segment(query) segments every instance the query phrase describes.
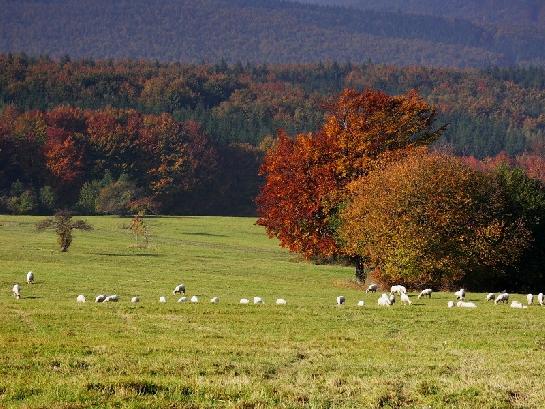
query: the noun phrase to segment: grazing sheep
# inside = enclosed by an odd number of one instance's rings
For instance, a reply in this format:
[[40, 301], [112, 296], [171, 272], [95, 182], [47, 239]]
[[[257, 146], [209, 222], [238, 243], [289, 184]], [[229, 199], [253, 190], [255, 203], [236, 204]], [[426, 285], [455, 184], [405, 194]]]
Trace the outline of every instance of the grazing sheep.
[[543, 293], [539, 293], [537, 296], [537, 299], [540, 306], [543, 306], [544, 304], [544, 297]]
[[264, 302], [262, 298], [260, 297], [254, 297], [253, 299], [253, 303], [256, 305], [260, 304], [264, 304]]
[[116, 295], [109, 295], [109, 297], [108, 295], [104, 301], [105, 302], [117, 302], [119, 301], [119, 297]]
[[390, 294], [389, 296], [389, 300], [390, 304], [391, 305], [395, 304], [396, 298], [395, 300], [395, 296], [394, 294]]
[[455, 305], [453, 301], [448, 301], [447, 305], [448, 307], [449, 308], [453, 308]]
[[194, 295], [195, 296], [192, 296], [190, 300], [192, 304], [193, 303], [198, 303], [199, 301], [198, 297]]
[[135, 296], [131, 298], [131, 303], [136, 303], [140, 302], [140, 298], [137, 296]]
[[214, 304], [218, 304], [219, 302], [219, 297], [213, 297], [210, 301], [210, 303]]
[[346, 301], [344, 296], [338, 296], [336, 299], [336, 301], [337, 305], [341, 305], [345, 304], [345, 300]]
[[492, 301], [494, 300], [496, 296], [495, 293], [488, 293], [487, 297], [486, 295], [486, 300], [488, 301]]
[[429, 288], [427, 289], [422, 290], [420, 294], [418, 295], [418, 299], [419, 299], [424, 296], [428, 296], [430, 299], [432, 294], [432, 289]]
[[180, 294], [185, 294], [186, 289], [184, 284], [178, 284], [173, 291], [173, 295]]
[[378, 305], [381, 306], [390, 306], [391, 304], [390, 297], [385, 293], [384, 292], [378, 300]]
[[240, 300], [240, 304], [246, 305], [249, 304], [249, 300], [247, 298], [243, 298]]
[[12, 292], [16, 299], [20, 299], [21, 295], [20, 296], [21, 290], [21, 289], [20, 285], [16, 283], [12, 288]]
[[106, 297], [107, 296], [102, 294], [97, 296], [96, 295], [95, 302], [97, 303], [101, 303], [105, 301]]
[[34, 275], [32, 271], [29, 271], [26, 276], [26, 280], [28, 284], [33, 284], [34, 280]]
[[76, 301], [78, 303], [85, 303], [86, 301], [85, 295], [81, 294], [77, 296]]
[[371, 284], [371, 286], [370, 284], [365, 292], [367, 293], [371, 292], [375, 293], [378, 289], [378, 285], [376, 284]]
[[454, 294], [457, 300], [461, 300], [465, 299], [465, 296], [466, 294], [464, 289], [457, 290]]
[[160, 296], [159, 301], [161, 303], [166, 303], [167, 301], [165, 296]]
[[181, 297], [176, 301], [179, 303], [183, 303], [188, 301], [188, 297], [183, 296]]
[[357, 305], [358, 307], [362, 307], [364, 306], [364, 302], [365, 301], [362, 300], [358, 301]]
[[494, 302], [495, 304], [496, 305], [501, 302], [507, 304], [509, 299], [509, 294], [505, 292], [503, 292], [497, 296]]
[[533, 303], [534, 296], [532, 295], [534, 294], [527, 294], [527, 304], [530, 305]]
[[405, 305], [406, 304], [411, 305], [412, 303], [409, 297], [406, 293], [401, 293], [400, 297], [401, 303]]
[[287, 303], [285, 299], [280, 298], [276, 300], [276, 305], [286, 305]]
[[458, 301], [456, 305], [457, 307], [466, 308], [476, 308], [477, 306], [476, 304], [472, 302]]
[[521, 302], [513, 300], [510, 306], [511, 308], [520, 309], [524, 309], [529, 307], [523, 305]]
[[405, 287], [401, 285], [395, 285], [391, 287], [391, 289], [390, 293], [396, 293], [399, 295], [401, 295], [403, 293], [407, 293], [406, 287]]

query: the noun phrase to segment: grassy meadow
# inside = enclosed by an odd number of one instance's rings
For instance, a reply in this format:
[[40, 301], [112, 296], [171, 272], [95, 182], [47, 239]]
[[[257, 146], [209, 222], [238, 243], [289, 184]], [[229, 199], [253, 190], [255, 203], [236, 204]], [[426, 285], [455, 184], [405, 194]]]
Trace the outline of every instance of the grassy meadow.
[[[0, 216], [0, 407], [49, 408], [258, 408], [262, 407], [307, 408], [539, 408], [545, 406], [545, 308], [534, 306], [522, 311], [484, 303], [484, 295], [471, 293], [467, 297], [480, 305], [476, 310], [446, 309], [450, 294], [436, 293], [431, 300], [418, 300], [413, 292], [413, 306], [377, 307], [377, 294], [367, 294], [350, 285], [354, 269], [346, 267], [312, 265], [283, 250], [248, 218], [196, 217], [161, 217], [146, 220], [153, 232], [151, 249], [135, 249], [126, 227], [131, 219], [108, 217], [86, 217], [96, 230], [76, 233], [69, 253], [59, 253], [53, 231], [35, 232], [34, 223], [42, 218]], [[199, 295], [200, 304], [178, 304], [171, 291], [180, 281], [186, 284], [188, 296]], [[102, 293], [120, 295], [120, 303], [96, 304], [93, 297]], [[263, 297], [266, 305], [238, 305], [239, 298]], [[22, 300], [15, 300], [10, 289], [17, 280], [22, 285]], [[23, 282], [28, 269], [35, 272], [36, 283], [30, 286]], [[335, 306], [335, 296], [342, 294], [348, 299], [344, 307]], [[76, 305], [75, 298], [82, 292], [89, 302]], [[274, 306], [276, 297], [286, 298], [288, 306]], [[142, 302], [134, 305], [128, 301], [132, 295], [140, 295]], [[210, 305], [208, 299], [219, 295], [220, 305]], [[361, 298], [368, 304], [360, 309], [355, 304]], [[157, 302], [161, 295], [167, 296], [167, 304]], [[511, 298], [524, 301], [522, 294]]]

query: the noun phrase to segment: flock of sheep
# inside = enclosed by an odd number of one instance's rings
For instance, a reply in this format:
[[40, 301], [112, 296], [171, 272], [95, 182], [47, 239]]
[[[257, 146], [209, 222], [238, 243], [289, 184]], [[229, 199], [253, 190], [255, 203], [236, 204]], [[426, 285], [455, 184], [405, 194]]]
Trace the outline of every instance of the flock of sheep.
[[[399, 296], [401, 304], [408, 305], [412, 304], [405, 286], [399, 285], [395, 285], [390, 288], [390, 293], [384, 293], [378, 298], [377, 305], [388, 307], [396, 303], [396, 295]], [[453, 293], [458, 302], [448, 301], [447, 307], [475, 308], [478, 306], [473, 302], [465, 301], [466, 292], [463, 288]], [[173, 295], [181, 295], [177, 302], [182, 303], [187, 302], [196, 303], [200, 302], [198, 296], [194, 295], [190, 298], [185, 296], [186, 288], [184, 284], [178, 284], [173, 291]], [[508, 304], [509, 300], [509, 294], [504, 290], [497, 295], [494, 293], [488, 293], [486, 297], [486, 301], [493, 301], [496, 305], [500, 303]], [[95, 303], [114, 302], [119, 301], [119, 296], [114, 294], [112, 295], [101, 294], [95, 297]], [[21, 299], [21, 286], [17, 283], [12, 287], [12, 292], [16, 299]], [[433, 290], [428, 288], [421, 291], [417, 298], [427, 297], [431, 298]], [[29, 271], [26, 276], [26, 283], [33, 284], [35, 279], [33, 271]], [[510, 307], [520, 309], [529, 308], [518, 301], [512, 301]], [[366, 293], [376, 293], [378, 289], [378, 284], [372, 284], [367, 287]], [[537, 303], [542, 306], [544, 305], [544, 294], [540, 292], [537, 296]], [[76, 299], [76, 303], [86, 303], [86, 297], [81, 293]], [[336, 300], [338, 305], [344, 305], [346, 301], [345, 296], [338, 296]], [[527, 294], [527, 304], [530, 305], [534, 303], [534, 294]], [[260, 297], [253, 297], [253, 304], [264, 304], [264, 300]], [[287, 305], [286, 300], [282, 298], [277, 298], [276, 305]], [[210, 303], [215, 304], [219, 304], [219, 297], [210, 298]], [[137, 303], [141, 300], [137, 295], [131, 298], [131, 303]], [[250, 304], [250, 300], [246, 298], [242, 298], [239, 304]], [[164, 295], [159, 298], [159, 303], [165, 303], [168, 301]], [[361, 307], [365, 305], [364, 300], [359, 300], [356, 305]]]
[[[399, 295], [402, 304], [412, 304], [405, 287], [401, 285], [393, 285], [390, 290], [390, 294], [383, 293], [378, 300], [378, 306], [390, 306], [394, 304], [396, 299], [395, 294]], [[457, 307], [466, 308], [475, 308], [478, 306], [473, 302], [465, 301], [466, 293], [464, 288], [454, 292], [457, 302], [452, 301], [448, 301], [447, 306], [449, 308]], [[505, 290], [496, 295], [495, 293], [488, 293], [486, 297], [486, 301], [494, 301], [494, 304], [504, 303], [508, 305], [509, 295]], [[430, 299], [434, 290], [428, 288], [421, 291], [418, 297], [419, 299], [426, 296]], [[529, 308], [518, 301], [514, 300], [509, 307], [520, 309]], [[365, 293], [376, 292], [378, 289], [378, 284], [370, 284]], [[540, 292], [537, 296], [537, 303], [542, 306], [544, 305], [544, 294]], [[527, 294], [527, 304], [530, 305], [534, 302], [534, 294]], [[337, 304], [344, 304], [344, 297], [337, 297]], [[359, 301], [358, 305], [363, 305], [363, 301]]]
[[[173, 295], [183, 295], [176, 302], [182, 303], [187, 302], [196, 303], [200, 302], [198, 296], [194, 295], [190, 298], [185, 296], [186, 288], [184, 284], [178, 284], [173, 291]], [[112, 295], [100, 294], [95, 297], [95, 303], [117, 302], [120, 300], [119, 296], [115, 294]], [[21, 287], [17, 282], [12, 288], [12, 292], [16, 299], [21, 299]], [[26, 278], [26, 282], [29, 284], [33, 284], [35, 279], [33, 271], [28, 271]], [[76, 303], [84, 303], [87, 301], [85, 295], [81, 294], [76, 297]], [[253, 304], [259, 305], [265, 303], [261, 297], [253, 297]], [[285, 305], [287, 304], [286, 300], [282, 298], [278, 298], [276, 301], [276, 305]], [[210, 303], [215, 304], [219, 304], [219, 297], [215, 296], [210, 299]], [[131, 297], [131, 303], [136, 303], [140, 302], [140, 298], [136, 296]], [[250, 300], [246, 298], [242, 298], [239, 304], [250, 304]], [[159, 303], [166, 303], [167, 301], [166, 296], [159, 296]]]

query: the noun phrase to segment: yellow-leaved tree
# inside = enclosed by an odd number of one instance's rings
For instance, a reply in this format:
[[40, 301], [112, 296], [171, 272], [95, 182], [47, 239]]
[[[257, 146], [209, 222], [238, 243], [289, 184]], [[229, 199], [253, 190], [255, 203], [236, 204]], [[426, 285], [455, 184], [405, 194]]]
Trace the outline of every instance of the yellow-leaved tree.
[[403, 159], [389, 164], [383, 169], [375, 171], [350, 185], [354, 197], [342, 214], [341, 236], [347, 253], [363, 257], [367, 263], [375, 267], [375, 279], [385, 284], [402, 283], [413, 286], [432, 286], [436, 288], [451, 288], [463, 282], [467, 285], [477, 286], [484, 281], [500, 277], [506, 268], [516, 263], [531, 241], [531, 235], [522, 218], [512, 216], [504, 193], [494, 174], [474, 170], [457, 158], [436, 153], [430, 154], [425, 149]]

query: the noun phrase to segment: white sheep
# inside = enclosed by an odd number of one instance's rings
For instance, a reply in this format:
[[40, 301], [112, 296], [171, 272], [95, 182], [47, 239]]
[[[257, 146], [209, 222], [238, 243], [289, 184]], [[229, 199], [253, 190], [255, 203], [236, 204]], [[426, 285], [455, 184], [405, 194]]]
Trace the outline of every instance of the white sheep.
[[384, 292], [378, 300], [378, 305], [381, 306], [391, 306], [390, 297], [385, 293]]
[[246, 305], [249, 304], [249, 300], [247, 298], [243, 298], [241, 299], [240, 300], [240, 304]]
[[210, 303], [214, 304], [218, 304], [219, 302], [219, 297], [213, 297], [212, 299], [211, 297]]
[[86, 297], [82, 294], [81, 294], [77, 296], [76, 301], [78, 303], [85, 303], [86, 301]]
[[486, 297], [487, 302], [488, 301], [492, 301], [494, 300], [496, 296], [495, 293], [488, 293]]
[[407, 293], [406, 287], [405, 287], [401, 285], [395, 285], [391, 287], [390, 293], [396, 293], [399, 295], [401, 295], [403, 293]]
[[131, 299], [131, 303], [136, 303], [140, 302], [140, 298], [137, 296], [133, 296]]
[[160, 296], [159, 298], [159, 302], [162, 303], [166, 303], [167, 301], [165, 296]]
[[173, 295], [180, 294], [185, 294], [186, 289], [184, 284], [178, 284], [173, 291]]
[[495, 304], [496, 305], [501, 302], [507, 304], [509, 299], [509, 294], [505, 292], [503, 292], [497, 296], [494, 302]]
[[280, 298], [276, 300], [276, 305], [286, 305], [287, 303], [285, 299], [281, 298]]
[[472, 302], [458, 301], [456, 305], [457, 307], [466, 308], [476, 308], [477, 306], [476, 304]]
[[448, 301], [447, 306], [449, 308], [453, 308], [455, 305], [453, 301]]
[[264, 302], [262, 298], [257, 296], [253, 298], [253, 303], [256, 305], [260, 304], [264, 304]]
[[365, 292], [367, 293], [371, 292], [375, 293], [378, 289], [378, 285], [376, 284], [371, 284], [371, 286], [370, 284]]
[[358, 301], [357, 306], [359, 307], [363, 307], [365, 304], [363, 300], [359, 300], [361, 301]]
[[191, 297], [190, 302], [193, 303], [197, 303], [199, 302], [199, 298], [195, 295]]
[[346, 301], [344, 296], [338, 296], [336, 299], [336, 301], [337, 305], [341, 305], [345, 304], [345, 300]]
[[457, 290], [454, 294], [457, 300], [461, 300], [465, 299], [465, 296], [466, 294], [464, 289]]
[[104, 302], [117, 302], [119, 301], [119, 297], [116, 295], [110, 295], [105, 298]]
[[539, 293], [537, 296], [537, 300], [540, 306], [543, 306], [544, 304], [544, 297], [543, 293]]
[[12, 288], [12, 292], [16, 299], [20, 299], [21, 297], [21, 289], [20, 285], [16, 283]]
[[26, 276], [26, 280], [28, 284], [33, 284], [34, 280], [34, 275], [32, 271], [29, 271]]
[[411, 305], [412, 303], [409, 297], [406, 293], [401, 293], [400, 297], [401, 303], [405, 305], [406, 304]]
[[188, 301], [188, 297], [184, 296], [180, 297], [177, 301], [179, 303], [183, 303]]
[[95, 299], [96, 304], [97, 303], [101, 303], [105, 301], [106, 297], [106, 295], [102, 294], [101, 295], [97, 295]]
[[510, 306], [511, 308], [520, 309], [525, 309], [529, 307], [523, 305], [521, 302], [513, 300]]
[[428, 288], [423, 290], [422, 290], [420, 294], [418, 295], [418, 299], [419, 299], [424, 296], [428, 296], [430, 299], [432, 294], [432, 289]]
[[534, 297], [533, 294], [527, 294], [527, 303], [528, 305], [532, 305]]
[[390, 305], [391, 305], [395, 304], [396, 298], [395, 300], [395, 296], [394, 294], [390, 294], [389, 297], [389, 301]]

